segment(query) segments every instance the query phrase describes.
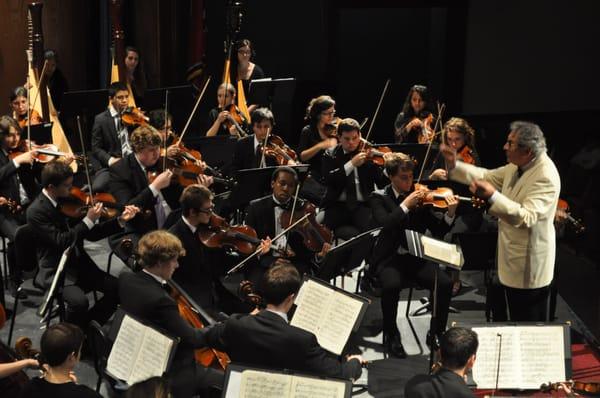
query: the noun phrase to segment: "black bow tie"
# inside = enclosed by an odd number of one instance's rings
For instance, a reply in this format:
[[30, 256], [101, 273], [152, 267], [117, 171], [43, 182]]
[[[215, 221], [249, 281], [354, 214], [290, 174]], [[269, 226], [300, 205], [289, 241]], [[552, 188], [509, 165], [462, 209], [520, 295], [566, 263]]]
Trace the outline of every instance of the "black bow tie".
[[273, 200], [273, 206], [274, 208], [278, 207], [283, 209], [284, 210], [288, 210], [289, 208], [289, 202], [287, 203], [279, 203]]

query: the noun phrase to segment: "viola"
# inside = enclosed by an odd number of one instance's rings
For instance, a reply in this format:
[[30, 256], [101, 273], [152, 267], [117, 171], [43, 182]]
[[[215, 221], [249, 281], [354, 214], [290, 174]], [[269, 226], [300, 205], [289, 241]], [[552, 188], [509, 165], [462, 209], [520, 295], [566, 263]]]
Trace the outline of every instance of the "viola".
[[333, 235], [329, 229], [323, 225], [318, 223], [315, 218], [316, 210], [315, 206], [308, 201], [302, 201], [292, 215], [292, 210], [284, 210], [281, 215], [280, 220], [281, 227], [285, 229], [292, 224], [307, 214], [310, 215], [305, 220], [297, 225], [294, 230], [302, 236], [304, 245], [311, 251], [317, 253], [321, 251], [325, 243], [331, 243]]
[[[180, 316], [188, 322], [193, 327], [198, 329], [205, 328], [204, 323], [200, 317], [203, 312], [200, 307], [193, 302], [185, 293], [185, 292], [172, 281], [167, 282], [171, 289], [171, 297], [176, 301]], [[195, 350], [195, 361], [205, 367], [218, 367], [224, 370], [231, 361], [227, 354], [208, 347], [206, 347]], [[205, 319], [208, 318], [205, 314]]]
[[385, 146], [375, 148], [373, 145], [365, 140], [364, 140], [359, 144], [358, 151], [361, 152], [365, 152], [368, 160], [379, 166], [383, 166], [385, 162], [384, 158], [384, 154], [393, 152], [389, 147]]
[[576, 234], [581, 233], [585, 231], [585, 226], [581, 221], [576, 219], [571, 215], [569, 205], [564, 199], [559, 199], [557, 206], [557, 213], [562, 211], [566, 218], [566, 219], [573, 228]]
[[459, 158], [460, 159], [464, 162], [470, 164], [475, 165], [475, 159], [473, 156], [473, 151], [469, 146], [465, 145], [457, 154]]
[[277, 165], [287, 165], [291, 161], [296, 162], [298, 157], [295, 151], [285, 144], [282, 138], [276, 135], [269, 134], [266, 146], [262, 147], [262, 152], [263, 150], [265, 156], [273, 158], [276, 160]]
[[248, 255], [254, 253], [261, 241], [257, 236], [256, 232], [251, 226], [245, 225], [229, 225], [225, 219], [212, 213], [208, 225], [199, 225], [199, 239], [206, 247], [213, 248], [232, 248], [240, 253]]
[[[415, 191], [424, 191], [426, 194], [423, 199], [421, 205], [429, 205], [438, 209], [447, 209], [448, 205], [445, 198], [449, 196], [454, 196], [454, 193], [452, 189], [447, 187], [440, 187], [433, 190], [429, 189], [426, 185], [417, 183], [415, 186]], [[471, 203], [473, 207], [480, 208], [485, 206], [485, 200], [475, 197], [468, 197], [458, 196], [457, 199], [462, 202], [466, 202]]]
[[89, 194], [76, 187], [72, 187], [70, 191], [70, 196], [61, 202], [59, 207], [62, 213], [68, 217], [78, 219], [85, 217], [89, 208], [96, 203], [102, 203], [104, 206], [102, 212], [101, 218], [108, 219], [118, 216], [123, 208], [122, 206], [118, 205], [116, 200], [110, 193], [96, 193], [92, 196]]

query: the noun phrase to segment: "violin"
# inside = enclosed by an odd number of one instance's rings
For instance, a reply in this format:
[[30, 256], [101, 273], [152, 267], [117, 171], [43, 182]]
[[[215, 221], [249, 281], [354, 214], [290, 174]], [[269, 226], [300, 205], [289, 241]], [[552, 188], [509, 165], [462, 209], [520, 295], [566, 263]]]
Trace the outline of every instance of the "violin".
[[276, 135], [269, 134], [266, 146], [262, 147], [261, 149], [266, 157], [270, 157], [276, 160], [277, 165], [287, 165], [290, 161], [294, 162], [298, 159], [296, 152], [289, 147], [284, 142], [282, 138]]
[[[182, 289], [177, 286], [173, 281], [167, 281], [171, 289], [171, 297], [176, 301], [180, 316], [186, 320], [190, 325], [197, 329], [200, 329], [204, 328], [204, 323], [200, 318], [200, 316], [203, 312], [185, 293]], [[227, 354], [211, 348], [205, 347], [195, 350], [195, 361], [205, 367], [218, 367], [224, 370], [231, 361]], [[204, 318], [208, 318], [206, 314]]]
[[[63, 156], [72, 155], [65, 152], [61, 152], [56, 145], [52, 144], [43, 144], [39, 145], [32, 141], [30, 147], [28, 139], [24, 139], [19, 142], [18, 146], [9, 153], [9, 157], [11, 160], [22, 154], [30, 151], [30, 149], [35, 152], [31, 156], [37, 161], [41, 163], [47, 163], [53, 160], [58, 156]], [[78, 161], [82, 160], [81, 156], [74, 156]]]
[[260, 295], [256, 293], [253, 282], [248, 280], [244, 280], [239, 283], [238, 289], [238, 296], [242, 301], [247, 303], [251, 305], [255, 310], [258, 310], [266, 308], [266, 304], [263, 299]]
[[[3, 197], [0, 197], [0, 209], [4, 207], [12, 214], [17, 214], [22, 213], [23, 209], [17, 202], [12, 199]], [[0, 324], [0, 328], [2, 327]]]
[[[31, 125], [38, 125], [43, 123], [43, 119], [40, 115], [35, 109], [31, 109], [29, 113], [30, 113]], [[28, 117], [26, 112], [25, 114], [21, 115], [16, 115], [16, 117], [14, 117], [18, 124], [21, 129], [25, 129], [27, 127], [28, 123]]]
[[473, 156], [473, 151], [469, 146], [465, 145], [457, 154], [459, 159], [463, 161], [465, 163], [475, 165], [475, 159]]
[[416, 120], [420, 120], [422, 125], [420, 134], [418, 134], [417, 141], [420, 144], [428, 144], [433, 141], [434, 137], [435, 137], [435, 133], [431, 127], [431, 123], [433, 122], [433, 114], [429, 112], [422, 112], [419, 116], [415, 116], [410, 122], [411, 123]]
[[127, 107], [122, 111], [121, 116], [121, 120], [125, 125], [132, 126], [145, 126], [149, 125], [149, 119], [143, 112], [140, 108], [131, 107]]
[[542, 384], [539, 389], [543, 392], [559, 391], [563, 385], [575, 392], [585, 394], [585, 396], [600, 396], [600, 382], [588, 382], [568, 381], [563, 382]]
[[375, 148], [372, 144], [365, 140], [362, 140], [358, 148], [358, 152], [365, 152], [368, 160], [375, 164], [379, 166], [383, 166], [385, 162], [384, 158], [384, 154], [393, 152], [392, 149], [386, 146], [383, 146]]
[[302, 201], [292, 215], [292, 210], [284, 210], [280, 217], [280, 222], [282, 229], [286, 228], [307, 214], [310, 216], [297, 225], [295, 229], [302, 236], [304, 245], [311, 251], [317, 253], [321, 252], [324, 244], [332, 242], [332, 232], [325, 226], [317, 222], [315, 217], [316, 209], [314, 205], [308, 201]]
[[[166, 161], [167, 165], [167, 169], [171, 170], [173, 174], [173, 180], [182, 186], [186, 187], [193, 184], [197, 184], [199, 175], [204, 175], [206, 170], [198, 164], [190, 162], [185, 162], [178, 165], [173, 158], [167, 158]], [[213, 181], [221, 183], [227, 186], [232, 185], [232, 181], [222, 177], [213, 176]], [[151, 184], [162, 171], [147, 171], [147, 178]]]
[[584, 232], [586, 228], [583, 223], [579, 220], [575, 219], [570, 213], [569, 204], [563, 199], [559, 199], [557, 206], [557, 213], [560, 212], [566, 216], [566, 219], [573, 228], [576, 234]]
[[96, 203], [102, 203], [104, 206], [102, 210], [101, 218], [108, 219], [118, 216], [123, 208], [122, 206], [118, 205], [116, 200], [110, 193], [96, 193], [92, 196], [89, 194], [76, 187], [72, 187], [70, 191], [70, 196], [60, 203], [59, 207], [61, 212], [68, 217], [76, 219], [80, 219], [86, 216], [88, 209]]
[[[426, 185], [417, 183], [418, 184], [414, 184], [416, 191], [423, 191], [427, 193], [422, 200], [421, 205], [429, 205], [438, 209], [447, 209], [448, 205], [445, 198], [449, 196], [455, 196], [453, 190], [447, 187], [440, 187], [433, 190], [429, 189]], [[457, 199], [462, 202], [466, 202], [471, 203], [473, 207], [480, 208], [485, 206], [485, 200], [475, 197], [467, 198], [469, 197], [458, 196]]]
[[213, 248], [232, 248], [240, 253], [248, 255], [254, 253], [261, 241], [257, 236], [256, 232], [251, 226], [245, 225], [229, 225], [225, 219], [215, 214], [211, 214], [209, 224], [205, 225], [199, 225], [199, 239], [206, 247]]
[[239, 109], [234, 103], [224, 107], [223, 110], [229, 112], [229, 117], [224, 121], [224, 125], [226, 126], [228, 130], [235, 126], [237, 133], [239, 137], [244, 137], [248, 135], [241, 126], [241, 124], [246, 124], [247, 122], [245, 118]]

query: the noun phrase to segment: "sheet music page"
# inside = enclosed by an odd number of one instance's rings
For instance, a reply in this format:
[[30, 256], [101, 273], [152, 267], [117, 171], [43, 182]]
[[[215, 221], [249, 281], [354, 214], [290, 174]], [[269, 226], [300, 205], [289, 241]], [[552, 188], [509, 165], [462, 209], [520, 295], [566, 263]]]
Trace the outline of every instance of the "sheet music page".
[[361, 301], [338, 292], [334, 292], [329, 305], [325, 311], [321, 320], [316, 336], [320, 345], [327, 350], [335, 354], [340, 355], [347, 342], [354, 325], [360, 313], [363, 304]]
[[106, 370], [119, 379], [127, 381], [131, 375], [132, 369], [132, 364], [134, 364], [143, 340], [145, 326], [126, 314], [123, 319], [116, 338], [108, 358]]
[[153, 376], [160, 376], [165, 372], [167, 365], [169, 356], [173, 343], [171, 339], [163, 335], [152, 328], [146, 327], [146, 332], [130, 377], [127, 381], [130, 385], [138, 381], [141, 381]]
[[246, 370], [242, 372], [239, 396], [241, 398], [282, 398], [289, 397], [291, 385], [292, 376], [288, 375], [250, 370]]
[[305, 377], [294, 376], [292, 379], [291, 388], [291, 398], [343, 398], [345, 395], [345, 384], [342, 382], [330, 380], [324, 380]]
[[500, 339], [499, 333], [502, 336], [500, 366], [498, 381], [498, 387], [508, 389], [539, 389], [540, 385], [550, 380], [565, 380], [563, 327], [559, 326], [506, 326], [504, 327], [494, 327], [472, 328], [478, 334], [479, 344], [476, 360], [473, 369], [473, 378], [479, 389], [495, 388], [498, 365], [498, 351]]
[[330, 304], [330, 299], [334, 292], [333, 290], [319, 283], [309, 279], [304, 282], [301, 288], [296, 301], [297, 306], [290, 324], [313, 333], [318, 336], [319, 329], [324, 311]]
[[440, 241], [423, 235], [421, 238], [425, 255], [438, 260], [443, 261], [461, 268], [464, 261], [461, 254], [457, 249], [456, 245]]

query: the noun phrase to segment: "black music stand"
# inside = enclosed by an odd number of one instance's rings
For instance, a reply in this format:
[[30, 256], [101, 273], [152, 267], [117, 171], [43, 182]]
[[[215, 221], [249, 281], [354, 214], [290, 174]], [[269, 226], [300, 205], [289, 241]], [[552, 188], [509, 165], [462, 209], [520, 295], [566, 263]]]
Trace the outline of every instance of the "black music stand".
[[[165, 103], [165, 91], [169, 90], [168, 101], [168, 112], [172, 115], [173, 121], [173, 131], [180, 134], [188, 119], [195, 103], [195, 96], [196, 92], [191, 85], [165, 87], [146, 90], [144, 94], [143, 105], [144, 110], [149, 111], [157, 109], [164, 109]], [[187, 144], [187, 137], [197, 137], [204, 134], [201, 130], [204, 124], [199, 121], [203, 118], [198, 117], [198, 109], [184, 137]], [[201, 102], [205, 102], [205, 97]]]
[[273, 108], [274, 98], [280, 99], [281, 98], [293, 98], [293, 94], [295, 90], [296, 79], [292, 78], [287, 78], [275, 79], [267, 78], [265, 79], [251, 80], [249, 88], [249, 95], [251, 99], [251, 103], [269, 107], [271, 109]]
[[66, 119], [75, 117], [79, 115], [95, 115], [106, 109], [108, 105], [108, 89], [101, 89], [99, 90], [93, 90], [71, 91], [64, 93], [61, 108], [60, 117]]
[[[30, 126], [31, 140], [39, 144], [43, 144], [52, 143], [52, 129], [53, 123], [44, 123], [42, 124], [34, 125]], [[21, 135], [26, 138], [27, 134], [27, 126], [23, 130]]]
[[202, 155], [202, 160], [212, 167], [218, 169], [225, 174], [229, 174], [230, 171], [237, 138], [227, 135], [220, 135], [211, 137], [201, 136], [189, 136], [186, 134], [183, 140], [186, 145], [190, 148], [198, 150]]
[[338, 276], [343, 275], [356, 267], [348, 263], [349, 258], [354, 250], [359, 247], [366, 253], [370, 253], [374, 245], [381, 230], [381, 227], [364, 232], [341, 244], [333, 248], [327, 253], [322, 261], [316, 274], [316, 277], [323, 280], [330, 280]]

